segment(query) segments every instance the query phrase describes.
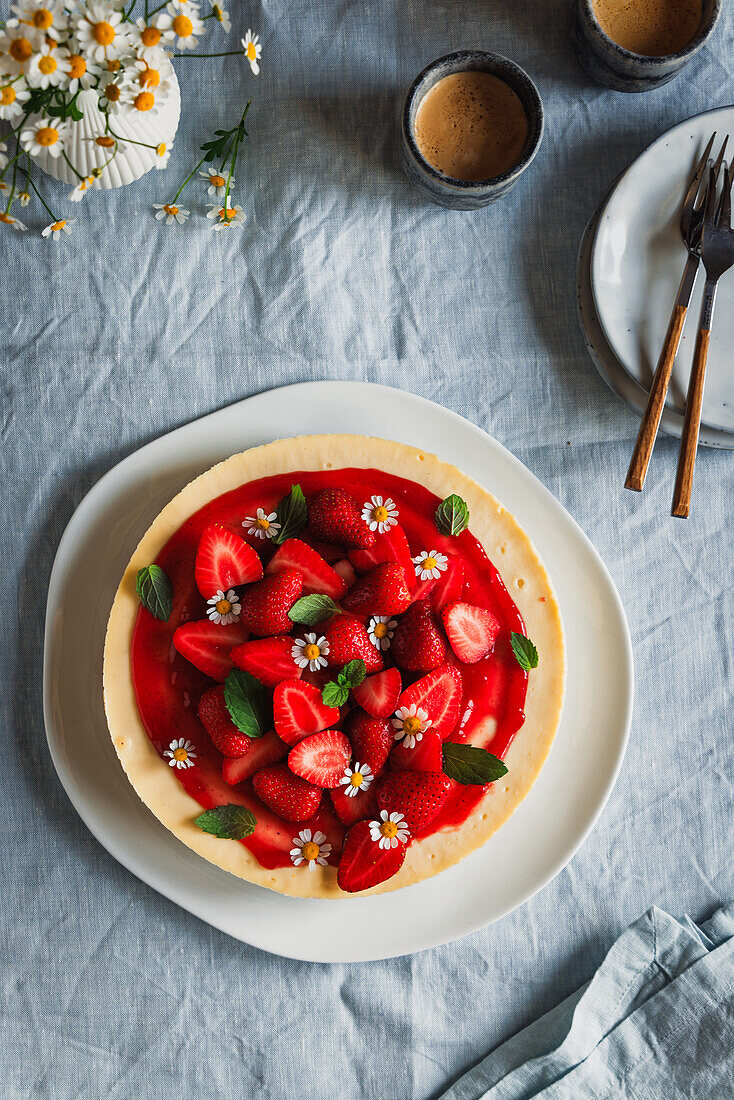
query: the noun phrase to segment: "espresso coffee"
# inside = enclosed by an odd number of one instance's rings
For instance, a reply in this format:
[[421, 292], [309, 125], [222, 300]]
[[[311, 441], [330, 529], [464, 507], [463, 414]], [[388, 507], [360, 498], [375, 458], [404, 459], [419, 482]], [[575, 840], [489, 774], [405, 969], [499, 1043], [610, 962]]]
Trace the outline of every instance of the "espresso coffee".
[[594, 13], [604, 32], [614, 41], [628, 51], [645, 56], [664, 56], [677, 53], [686, 47], [696, 35], [702, 20], [702, 0], [593, 0]]
[[424, 96], [417, 109], [414, 127], [415, 140], [422, 155], [431, 166], [451, 178], [463, 181], [484, 181], [503, 174], [517, 163], [522, 153], [528, 134], [528, 120], [519, 97], [508, 84], [491, 74], [473, 70], [454, 73], [440, 79]]

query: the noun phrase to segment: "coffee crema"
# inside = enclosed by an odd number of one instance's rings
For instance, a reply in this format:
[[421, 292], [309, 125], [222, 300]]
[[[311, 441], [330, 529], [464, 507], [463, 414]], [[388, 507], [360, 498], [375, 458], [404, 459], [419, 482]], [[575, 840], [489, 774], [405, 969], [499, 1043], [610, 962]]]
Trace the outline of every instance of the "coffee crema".
[[612, 40], [625, 49], [636, 54], [646, 56], [664, 56], [677, 53], [685, 48], [696, 35], [702, 20], [702, 0], [593, 0], [594, 13], [602, 29]]
[[450, 178], [469, 182], [484, 181], [503, 174], [513, 167], [520, 158], [528, 136], [528, 120], [520, 99], [509, 85], [492, 74], [472, 70], [450, 74], [439, 80], [423, 97], [416, 112], [414, 128], [415, 140], [424, 159], [434, 168]]

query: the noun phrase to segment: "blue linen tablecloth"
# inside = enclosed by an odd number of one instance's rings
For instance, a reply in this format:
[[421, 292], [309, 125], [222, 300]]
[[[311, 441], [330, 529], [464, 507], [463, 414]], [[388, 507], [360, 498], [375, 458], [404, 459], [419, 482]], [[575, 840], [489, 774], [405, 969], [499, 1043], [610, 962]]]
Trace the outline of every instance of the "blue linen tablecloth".
[[[2, 521], [0, 525], [0, 713], [2, 964], [0, 1075], [3, 1097], [176, 1099], [192, 1097], [426, 1098], [438, 1096], [491, 1048], [565, 999], [592, 975], [615, 936], [650, 905], [702, 919], [734, 895], [732, 684], [732, 456], [700, 452], [693, 515], [686, 524], [668, 518], [678, 445], [661, 438], [643, 497], [623, 492], [622, 484], [638, 421], [599, 380], [584, 350], [574, 311], [576, 249], [586, 222], [612, 178], [660, 132], [683, 117], [734, 100], [734, 10], [727, 4], [717, 34], [679, 80], [646, 96], [625, 96], [590, 85], [574, 62], [567, 33], [568, 0], [468, 0], [237, 2], [232, 43], [251, 25], [263, 39], [262, 73], [256, 80], [239, 60], [179, 62], [185, 113], [169, 168], [115, 195], [91, 195], [79, 209], [64, 203], [65, 188], [49, 182], [46, 194], [79, 221], [60, 245], [32, 235], [1, 234], [0, 339]], [[558, 497], [594, 541], [614, 576], [629, 618], [635, 648], [637, 695], [632, 736], [622, 773], [600, 823], [570, 865], [533, 900], [494, 926], [431, 952], [378, 964], [327, 967], [286, 961], [247, 948], [192, 918], [119, 867], [82, 825], [58, 783], [46, 749], [40, 705], [44, 596], [56, 545], [77, 502], [113, 463], [173, 426], [267, 387], [313, 378], [364, 378], [412, 390], [466, 415], [514, 451]], [[533, 169], [501, 206], [461, 215], [427, 205], [405, 182], [398, 163], [397, 118], [404, 89], [423, 65], [444, 52], [466, 46], [491, 48], [515, 59], [536, 78], [547, 109], [546, 139]], [[249, 214], [244, 231], [214, 235], [204, 219], [168, 229], [153, 221], [152, 202], [164, 201], [193, 164], [197, 147], [218, 126], [233, 124], [251, 90], [250, 137], [237, 168], [236, 196]], [[202, 210], [207, 197], [198, 186], [186, 194], [188, 208]], [[36, 204], [22, 213], [35, 228], [48, 221]], [[630, 1095], [659, 1098], [641, 1085]]]

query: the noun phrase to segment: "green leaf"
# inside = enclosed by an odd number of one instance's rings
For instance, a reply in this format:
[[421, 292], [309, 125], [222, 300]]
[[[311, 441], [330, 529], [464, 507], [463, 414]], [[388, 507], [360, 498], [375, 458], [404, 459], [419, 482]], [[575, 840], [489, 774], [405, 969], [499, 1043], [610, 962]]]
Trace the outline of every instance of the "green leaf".
[[228, 674], [224, 688], [224, 699], [232, 721], [237, 728], [251, 738], [260, 738], [270, 725], [270, 694], [264, 685], [249, 673], [238, 669], [234, 669]]
[[539, 662], [539, 658], [537, 650], [532, 641], [525, 636], [517, 632], [512, 632], [511, 637], [511, 647], [518, 663], [523, 670], [528, 671], [537, 668]]
[[139, 570], [136, 577], [136, 587], [137, 595], [142, 605], [156, 618], [162, 621], [167, 621], [171, 615], [173, 596], [171, 583], [166, 573], [160, 566], [154, 564]]
[[366, 676], [366, 665], [364, 659], [353, 659], [343, 667], [338, 676], [338, 680], [339, 684], [352, 688], [360, 685], [364, 680]]
[[349, 687], [336, 681], [331, 681], [326, 684], [322, 690], [322, 700], [326, 706], [335, 707], [341, 707], [347, 702], [349, 694]]
[[312, 626], [340, 611], [336, 603], [328, 596], [324, 594], [313, 594], [299, 598], [290, 609], [288, 613], [290, 619], [296, 623]]
[[508, 769], [499, 758], [483, 749], [464, 743], [445, 742], [442, 748], [443, 770], [447, 776], [465, 785], [482, 785], [496, 781], [507, 773]]
[[308, 511], [305, 497], [299, 484], [293, 484], [290, 493], [281, 500], [276, 509], [278, 520], [281, 526], [272, 541], [279, 545], [287, 539], [298, 535], [306, 525], [308, 517]]
[[436, 510], [435, 517], [435, 522], [438, 529], [442, 534], [450, 536], [457, 536], [467, 528], [469, 521], [469, 509], [464, 500], [456, 494], [452, 494], [443, 500]]
[[236, 804], [225, 804], [203, 812], [193, 822], [205, 832], [222, 839], [241, 840], [251, 835], [256, 828], [257, 820], [254, 814], [246, 807]]

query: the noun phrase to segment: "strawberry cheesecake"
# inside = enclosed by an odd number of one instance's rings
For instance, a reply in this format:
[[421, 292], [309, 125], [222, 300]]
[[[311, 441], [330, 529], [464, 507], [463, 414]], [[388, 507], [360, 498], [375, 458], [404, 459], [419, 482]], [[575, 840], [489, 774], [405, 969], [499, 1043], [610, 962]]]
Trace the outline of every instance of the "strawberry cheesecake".
[[233, 456], [190, 483], [157, 516], [133, 555], [114, 599], [105, 642], [104, 695], [111, 738], [126, 774], [143, 801], [167, 828], [201, 856], [243, 879], [291, 896], [337, 898], [400, 888], [440, 872], [483, 844], [527, 795], [551, 747], [563, 703], [565, 664], [561, 619], [550, 580], [528, 536], [493, 496], [459, 470], [431, 455], [395, 442], [357, 436], [324, 435], [283, 440]]

